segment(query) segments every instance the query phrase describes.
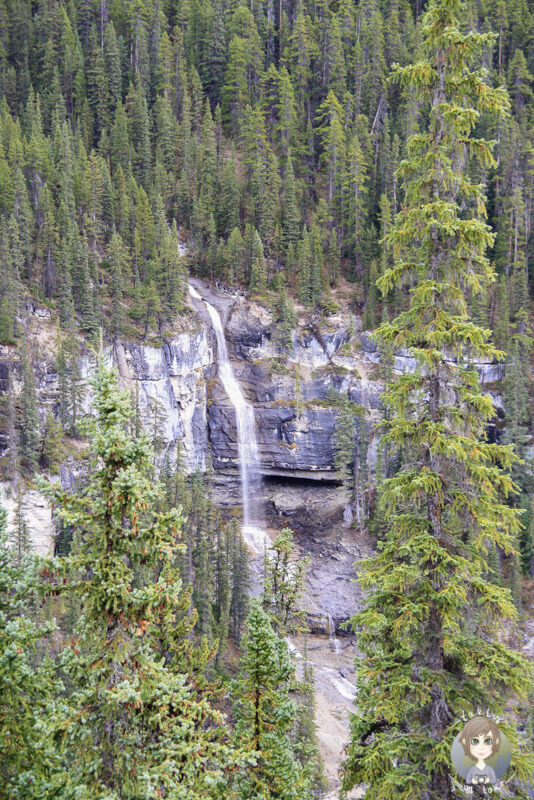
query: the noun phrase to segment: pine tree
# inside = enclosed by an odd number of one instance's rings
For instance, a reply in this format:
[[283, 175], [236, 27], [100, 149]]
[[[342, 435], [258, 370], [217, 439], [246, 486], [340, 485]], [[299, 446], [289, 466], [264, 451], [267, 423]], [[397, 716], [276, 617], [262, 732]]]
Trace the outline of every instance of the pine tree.
[[20, 288], [18, 272], [12, 248], [12, 231], [3, 220], [0, 226], [0, 289], [1, 293], [0, 306], [0, 341], [4, 344], [15, 344], [18, 330], [17, 320], [19, 309], [19, 298]]
[[296, 702], [296, 711], [291, 733], [295, 757], [304, 768], [303, 783], [308, 785], [308, 791], [318, 790], [322, 794], [324, 780], [315, 727], [315, 694], [312, 667], [307, 658], [307, 628], [304, 611], [301, 606], [305, 577], [311, 561], [310, 555], [301, 558], [294, 553], [294, 532], [285, 527], [278, 535], [264, 558], [264, 579], [262, 603], [278, 636], [304, 635], [303, 665], [302, 676], [292, 687], [292, 695]]
[[232, 533], [229, 525], [224, 526], [219, 523], [217, 527], [216, 554], [216, 588], [215, 609], [218, 645], [216, 660], [216, 665], [220, 666], [223, 654], [226, 647], [230, 626], [231, 592], [231, 577]]
[[345, 246], [349, 254], [354, 257], [354, 275], [361, 276], [363, 270], [361, 262], [362, 252], [362, 241], [364, 233], [366, 210], [366, 200], [368, 192], [367, 181], [367, 162], [358, 137], [355, 133], [350, 141], [347, 148], [343, 186], [346, 212], [346, 217], [344, 221], [345, 237]]
[[214, 107], [220, 101], [222, 85], [224, 77], [225, 60], [227, 47], [225, 25], [225, 7], [221, 0], [214, 0], [210, 29], [210, 33], [207, 37], [206, 50], [200, 65], [203, 84]]
[[254, 763], [236, 774], [227, 794], [228, 800], [245, 800], [252, 797], [264, 800], [279, 798], [286, 800], [308, 800], [310, 788], [308, 776], [295, 756], [289, 732], [296, 715], [296, 707], [288, 693], [293, 674], [293, 670], [286, 642], [278, 638], [269, 619], [256, 598], [251, 603], [242, 644], [241, 671], [234, 688], [236, 725], [236, 739], [239, 744], [250, 750]]
[[253, 246], [253, 254], [250, 274], [249, 289], [261, 293], [266, 290], [267, 278], [266, 267], [262, 242], [259, 235], [256, 231]]
[[239, 215], [240, 193], [236, 170], [235, 153], [233, 156], [225, 162], [222, 172], [220, 182], [220, 195], [215, 209], [217, 224], [217, 229], [220, 235], [227, 237], [231, 236], [234, 229], [238, 227], [239, 223]]
[[22, 388], [20, 398], [20, 403], [22, 412], [20, 436], [20, 453], [22, 462], [31, 474], [36, 471], [39, 451], [39, 420], [37, 410], [33, 372], [28, 352], [23, 351], [21, 356], [22, 374]]
[[298, 294], [299, 300], [302, 305], [307, 306], [312, 304], [310, 281], [311, 263], [311, 255], [308, 230], [304, 229], [303, 233], [298, 245], [297, 252], [298, 284]]
[[277, 117], [276, 130], [280, 138], [283, 156], [290, 158], [290, 151], [295, 143], [297, 134], [297, 113], [293, 88], [290, 76], [284, 66], [279, 72], [277, 106], [276, 104]]
[[78, 420], [80, 407], [83, 401], [84, 394], [80, 366], [81, 353], [80, 346], [72, 326], [63, 338], [58, 333], [57, 362], [59, 405], [59, 416], [64, 429], [69, 435], [76, 436], [78, 432]]
[[238, 645], [241, 639], [241, 632], [248, 613], [249, 567], [247, 546], [241, 534], [237, 520], [230, 521], [230, 532], [232, 539], [232, 587], [230, 609], [230, 625], [232, 638]]
[[66, 797], [63, 791], [66, 780], [64, 766], [51, 738], [53, 718], [63, 710], [61, 701], [57, 699], [64, 688], [54, 676], [54, 666], [51, 660], [36, 658], [36, 651], [56, 629], [55, 623], [41, 623], [33, 609], [28, 613], [31, 598], [36, 599], [37, 570], [35, 557], [14, 558], [12, 550], [8, 547], [5, 510], [0, 506], [0, 776], [2, 797], [8, 800], [37, 800], [47, 796]]
[[292, 554], [294, 539], [294, 533], [288, 528], [284, 528], [273, 542], [271, 551], [267, 553], [264, 559], [263, 607], [270, 616], [274, 628], [279, 635], [285, 636], [303, 632], [306, 628], [304, 615], [299, 606], [302, 595], [305, 576], [311, 560], [309, 555], [303, 558], [293, 559]]
[[318, 109], [316, 117], [319, 123], [318, 132], [321, 138], [323, 146], [323, 158], [327, 171], [327, 202], [333, 210], [337, 202], [340, 188], [342, 170], [344, 162], [346, 146], [346, 139], [344, 127], [344, 115], [342, 107], [334, 92], [330, 90], [327, 97]]
[[525, 534], [522, 549], [523, 569], [526, 575], [530, 577], [534, 577], [534, 498], [531, 498], [529, 504], [529, 516], [528, 525], [525, 525]]
[[24, 489], [22, 481], [17, 476], [16, 483], [16, 502], [14, 512], [14, 522], [10, 538], [10, 546], [12, 550], [14, 564], [21, 566], [25, 558], [32, 550], [24, 506]]
[[239, 230], [236, 226], [229, 235], [224, 251], [224, 258], [226, 265], [226, 278], [229, 284], [233, 285], [241, 280], [243, 271], [244, 246], [242, 237]]
[[271, 282], [271, 288], [276, 290], [277, 294], [273, 305], [274, 341], [280, 354], [287, 354], [292, 353], [294, 349], [293, 338], [293, 331], [297, 321], [292, 302], [288, 297], [283, 276], [281, 274]]
[[114, 113], [116, 108], [122, 97], [122, 74], [120, 48], [113, 21], [111, 21], [105, 26], [103, 53], [106, 71], [108, 95], [107, 103], [110, 114]]
[[340, 398], [340, 405], [336, 418], [336, 425], [333, 438], [334, 458], [334, 464], [350, 503], [354, 498], [355, 456], [356, 445], [355, 440], [356, 433], [354, 408], [347, 398]]
[[[505, 92], [487, 86], [482, 73], [470, 67], [489, 40], [488, 35], [460, 31], [461, 0], [432, 0], [422, 22], [424, 61], [394, 71], [395, 77], [428, 114], [427, 129], [411, 135], [399, 174], [405, 183], [405, 199], [389, 237], [396, 261], [377, 282], [384, 293], [398, 286], [410, 286], [409, 308], [377, 331], [377, 340], [409, 351], [417, 363], [415, 370], [388, 384], [383, 400], [392, 417], [385, 422], [383, 440], [402, 453], [403, 465], [397, 474], [384, 482], [380, 499], [389, 526], [380, 552], [362, 565], [361, 583], [369, 592], [366, 608], [353, 621], [360, 631], [359, 643], [363, 656], [357, 665], [358, 709], [351, 720], [352, 738], [344, 768], [344, 790], [363, 781], [371, 798], [451, 798], [450, 749], [462, 713], [478, 705], [499, 713], [509, 693], [521, 695], [529, 685], [530, 672], [522, 657], [505, 646], [496, 634], [503, 617], [516, 617], [509, 592], [486, 581], [488, 550], [495, 545], [511, 555], [519, 525], [517, 512], [500, 501], [514, 489], [507, 471], [514, 459], [510, 448], [484, 441], [485, 423], [494, 414], [491, 398], [482, 394], [473, 361], [501, 356], [489, 341], [489, 333], [468, 320], [465, 286], [477, 293], [493, 276], [484, 252], [494, 239], [486, 225], [483, 188], [469, 179], [468, 165], [472, 158], [487, 166], [494, 164], [489, 143], [471, 134], [481, 112], [502, 113], [506, 106]], [[515, 763], [516, 776], [526, 780], [529, 760], [519, 751]], [[515, 742], [516, 736], [511, 728], [506, 732]]]
[[[62, 741], [72, 783], [95, 796], [120, 796], [126, 800], [148, 794], [157, 797], [162, 788], [176, 798], [218, 797], [225, 771], [234, 760], [225, 739], [221, 715], [210, 706], [208, 700], [194, 691], [188, 676], [173, 666], [184, 662], [179, 656], [187, 642], [181, 622], [174, 616], [180, 611], [182, 590], [173, 559], [180, 547], [181, 509], [160, 513], [155, 510], [161, 493], [159, 485], [150, 476], [151, 451], [146, 437], [130, 438], [129, 424], [132, 413], [127, 393], [118, 391], [116, 375], [100, 361], [93, 383], [96, 416], [88, 428], [94, 465], [86, 488], [78, 494], [69, 494], [57, 486], [44, 487], [55, 505], [60, 519], [81, 533], [80, 551], [53, 563], [52, 589], [80, 597], [83, 612], [60, 662], [73, 687], [68, 699], [68, 714], [56, 717], [55, 728]], [[164, 641], [171, 652], [166, 655], [161, 650]]]
[[[511, 347], [507, 364], [504, 385], [504, 402], [506, 418], [506, 441], [514, 444], [514, 451], [523, 458], [525, 447], [530, 438], [527, 432], [528, 414], [528, 350], [522, 346], [520, 339], [516, 337]], [[522, 465], [518, 464], [515, 473], [516, 481], [518, 478], [517, 472], [523, 472]]]
[[59, 466], [65, 454], [65, 449], [63, 445], [61, 425], [56, 421], [52, 413], [48, 411], [46, 416], [41, 445], [39, 461], [39, 466], [51, 474], [59, 474]]
[[364, 330], [372, 330], [375, 328], [377, 307], [377, 300], [376, 281], [378, 276], [377, 273], [378, 272], [376, 260], [372, 260], [369, 272], [369, 284], [364, 316], [363, 323]]
[[119, 98], [115, 111], [114, 121], [111, 130], [111, 151], [112, 165], [115, 170], [120, 166], [125, 173], [127, 171], [132, 158], [132, 146], [130, 140], [128, 129], [128, 119], [121, 101]]
[[21, 276], [28, 280], [32, 277], [32, 249], [33, 217], [25, 181], [21, 169], [17, 168], [14, 175], [14, 213], [18, 230], [22, 259], [22, 265]]
[[284, 184], [284, 190], [282, 206], [282, 239], [284, 248], [287, 250], [291, 244], [296, 245], [298, 240], [299, 230], [299, 218], [296, 198], [293, 165], [290, 155], [287, 160]]
[[109, 257], [111, 269], [111, 293], [112, 303], [111, 307], [110, 328], [112, 335], [116, 337], [121, 335], [124, 317], [123, 301], [124, 293], [124, 283], [125, 277], [128, 273], [128, 254], [121, 237], [119, 233], [113, 232], [109, 246]]

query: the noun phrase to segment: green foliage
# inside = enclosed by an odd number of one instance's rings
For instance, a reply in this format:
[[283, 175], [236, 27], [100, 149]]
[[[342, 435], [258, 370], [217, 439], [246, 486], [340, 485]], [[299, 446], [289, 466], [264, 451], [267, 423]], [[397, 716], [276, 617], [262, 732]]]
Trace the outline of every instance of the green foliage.
[[[501, 712], [508, 695], [524, 696], [531, 684], [531, 669], [521, 656], [504, 645], [498, 633], [503, 618], [517, 618], [510, 592], [488, 581], [488, 556], [494, 546], [515, 559], [520, 515], [502, 501], [515, 491], [508, 471], [517, 459], [510, 447], [485, 441], [485, 425], [494, 413], [491, 397], [482, 393], [473, 361], [503, 358], [489, 340], [490, 332], [469, 320], [466, 293], [478, 294], [494, 277], [485, 252], [494, 238], [486, 222], [483, 186], [471, 178], [472, 171], [495, 165], [491, 143], [472, 134], [482, 114], [504, 115], [508, 102], [503, 88], [492, 89], [474, 63], [492, 37], [461, 29], [460, 0], [433, 0], [422, 22], [423, 41], [420, 62], [394, 70], [395, 81], [420, 104], [427, 126], [411, 135], [397, 175], [404, 181], [405, 199], [386, 238], [394, 258], [377, 282], [383, 294], [409, 286], [408, 303], [393, 321], [384, 321], [375, 334], [378, 343], [407, 351], [415, 360], [415, 370], [388, 382], [382, 399], [388, 414], [382, 425], [383, 442], [403, 456], [400, 470], [382, 483], [380, 502], [388, 526], [378, 554], [361, 565], [361, 584], [369, 593], [366, 608], [353, 619], [363, 656], [357, 663], [358, 709], [351, 720], [352, 736], [344, 771], [344, 789], [365, 782], [369, 798], [450, 798], [452, 791], [449, 778], [450, 743], [458, 729], [460, 715], [478, 705]], [[526, 781], [533, 758], [517, 747], [513, 773], [519, 781]]]
[[177, 797], [216, 797], [226, 770], [235, 763], [221, 717], [203, 693], [194, 689], [188, 674], [187, 603], [174, 561], [176, 552], [180, 552], [181, 508], [165, 512], [156, 511], [161, 491], [150, 475], [151, 450], [145, 437], [131, 438], [129, 431], [131, 409], [128, 396], [118, 390], [116, 376], [100, 362], [93, 384], [96, 417], [89, 425], [93, 468], [86, 488], [72, 495], [53, 485], [46, 488], [61, 520], [81, 535], [79, 548], [50, 567], [54, 590], [81, 600], [81, 612], [74, 635], [61, 654], [61, 667], [73, 688], [67, 700], [68, 712], [55, 718], [55, 736], [62, 741], [71, 784], [92, 797], [138, 797], [140, 792], [157, 797], [160, 785]]
[[265, 611], [258, 600], [252, 600], [246, 624], [246, 630], [242, 641], [241, 670], [233, 691], [235, 699], [235, 734], [238, 744], [250, 751], [252, 764], [235, 774], [227, 796], [233, 800], [238, 800], [253, 797], [263, 800], [282, 798], [286, 800], [304, 800], [309, 797], [310, 786], [308, 774], [295, 755], [290, 736], [290, 730], [296, 716], [296, 706], [289, 696], [289, 690], [293, 676], [293, 668], [286, 642], [278, 638]]
[[22, 410], [20, 429], [20, 455], [23, 466], [31, 473], [36, 471], [39, 451], [39, 422], [36, 401], [34, 381], [32, 366], [28, 352], [24, 351], [21, 356], [22, 376], [22, 386], [20, 398], [20, 405]]
[[276, 276], [280, 279], [272, 282], [272, 288], [276, 290], [276, 295], [272, 306], [273, 314], [273, 338], [277, 347], [279, 354], [292, 353], [294, 348], [293, 341], [293, 331], [297, 322], [297, 318], [291, 301], [288, 297], [284, 283], [283, 276]]
[[[334, 7], [223, 6], [219, 0], [188, 4], [98, 3], [77, 0], [51, 8], [39, 0], [31, 6], [8, 3], [3, 41], [0, 126], [0, 340], [6, 344], [16, 343], [28, 293], [51, 300], [65, 328], [75, 319], [91, 337], [102, 323], [111, 336], [157, 333], [159, 338], [172, 327], [183, 306], [183, 267], [176, 252], [177, 236], [167, 234], [175, 220], [188, 243], [193, 271], [261, 292], [271, 275], [284, 268], [287, 286], [306, 307], [329, 302], [328, 289], [344, 276], [354, 281], [367, 304], [366, 325], [376, 322], [373, 263], [382, 274], [391, 260], [382, 244], [401, 201], [397, 168], [409, 135], [426, 123], [416, 104], [385, 78], [394, 63], [407, 64], [418, 46], [419, 3], [346, 2]], [[463, 23], [498, 32], [498, 46], [488, 45], [477, 57], [487, 67], [492, 81], [509, 87], [513, 114], [495, 131], [489, 114], [480, 117], [478, 136], [498, 139], [498, 165], [482, 164], [473, 179], [487, 184], [496, 233], [494, 252], [497, 269], [506, 276], [509, 299], [522, 265], [532, 260], [533, 195], [532, 118], [532, 53], [525, 33], [532, 25], [532, 9], [507, 0], [496, 11], [491, 4], [470, 4]], [[246, 246], [241, 257], [234, 230], [246, 238], [247, 226], [259, 232], [265, 263]], [[487, 307], [490, 325], [505, 313], [503, 296], [496, 293], [494, 305]], [[516, 324], [515, 302], [509, 300], [512, 326]], [[309, 232], [309, 242], [302, 242], [301, 226]]]
[[1, 796], [7, 800], [36, 800], [43, 797], [68, 797], [63, 792], [65, 776], [59, 753], [55, 750], [51, 738], [53, 717], [64, 712], [63, 701], [59, 699], [64, 686], [55, 678], [53, 664], [49, 657], [41, 658], [47, 640], [57, 628], [53, 623], [42, 622], [30, 600], [36, 600], [37, 572], [37, 559], [10, 549], [6, 529], [6, 511], [0, 506], [0, 756]]
[[270, 550], [265, 554], [262, 603], [275, 632], [289, 642], [288, 635], [304, 635], [303, 672], [301, 679], [293, 682], [291, 695], [296, 703], [291, 735], [294, 754], [304, 769], [303, 783], [307, 783], [310, 792], [321, 792], [324, 788], [323, 768], [318, 748], [315, 721], [315, 691], [312, 668], [306, 657], [307, 635], [308, 631], [304, 613], [301, 608], [305, 577], [311, 562], [310, 556], [296, 558], [294, 552], [294, 533], [286, 527], [275, 539]]
[[[78, 431], [78, 418], [85, 393], [80, 370], [81, 349], [75, 332], [71, 327], [64, 337], [58, 331], [57, 346], [57, 359], [56, 363], [58, 378], [59, 408], [59, 415], [64, 430], [71, 435], [76, 435]], [[47, 418], [48, 431], [50, 435], [50, 422]]]
[[336, 425], [333, 438], [334, 456], [334, 464], [343, 485], [348, 492], [352, 499], [354, 484], [354, 470], [355, 450], [356, 446], [355, 437], [356, 432], [354, 410], [352, 405], [345, 396], [345, 398], [340, 398], [341, 404], [336, 419]]
[[[509, 496], [508, 504], [525, 508], [532, 487], [528, 468], [481, 439], [490, 410], [467, 367], [476, 358], [494, 358], [484, 328], [493, 328], [497, 347], [507, 350], [504, 390], [505, 438], [521, 454], [530, 439], [529, 380], [529, 292], [532, 287], [534, 204], [532, 7], [523, 1], [469, 2], [464, 10], [455, 0], [442, 0], [439, 13], [458, 12], [458, 25], [450, 27], [447, 57], [452, 60], [441, 94], [435, 90], [436, 65], [422, 45], [422, 2], [363, 2], [229, 5], [216, 0], [182, 3], [9, 1], [0, 8], [0, 344], [13, 346], [27, 333], [32, 308], [45, 303], [60, 320], [62, 332], [58, 355], [59, 417], [68, 434], [79, 431], [80, 386], [78, 329], [91, 338], [102, 324], [110, 338], [166, 339], [179, 323], [185, 304], [186, 268], [177, 246], [187, 239], [191, 270], [261, 294], [275, 275], [274, 325], [280, 372], [292, 346], [293, 298], [309, 309], [336, 313], [329, 287], [349, 277], [369, 330], [382, 318], [380, 377], [390, 382], [394, 349], [412, 349], [420, 367], [414, 376], [406, 375], [386, 404], [377, 481], [383, 497], [420, 500], [441, 477], [451, 534], [459, 538], [469, 508], [450, 487], [456, 473], [489, 493], [463, 544], [477, 551], [467, 561], [492, 581], [502, 559], [519, 597], [517, 558], [510, 550], [516, 515], [503, 513], [511, 536], [486, 534], [499, 514], [494, 489], [511, 487], [502, 479], [482, 478], [508, 463], [522, 496]], [[220, 665], [228, 628], [237, 642], [246, 613], [246, 550], [233, 526], [218, 521], [202, 486], [176, 472], [168, 483], [188, 513], [183, 535], [188, 550], [176, 555], [182, 579], [191, 586], [202, 632], [219, 638], [217, 653]], [[56, 468], [62, 451], [54, 418], [39, 422], [30, 353], [22, 358], [18, 398], [12, 385], [5, 402], [8, 471]], [[352, 432], [349, 409], [340, 408], [335, 458], [363, 521], [368, 512], [367, 429], [363, 420]], [[427, 391], [433, 369], [452, 387], [440, 420], [420, 419], [415, 406]], [[392, 505], [384, 499], [374, 518], [380, 538], [391, 528]], [[527, 525], [520, 542], [523, 569], [532, 572], [532, 531]], [[508, 87], [510, 114], [496, 123], [493, 112], [504, 94], [489, 87]], [[492, 285], [482, 245], [488, 246], [500, 280]], [[423, 457], [445, 462], [444, 472], [420, 470]], [[153, 409], [154, 448], [160, 447], [158, 411]], [[486, 193], [494, 239], [482, 216]], [[467, 469], [469, 448], [480, 461], [472, 474]], [[384, 791], [402, 797], [399, 787], [390, 788], [385, 768]], [[496, 40], [477, 33], [461, 38], [469, 31], [496, 31]], [[395, 63], [400, 83], [385, 80]], [[441, 247], [431, 275], [427, 268], [437, 246]], [[381, 308], [374, 288], [377, 279], [384, 292]], [[404, 754], [391, 751], [384, 758], [387, 765]], [[399, 483], [385, 489], [398, 466]], [[436, 443], [426, 456], [423, 441]], [[427, 36], [439, 37], [438, 22]], [[495, 140], [493, 158], [487, 140]]]
[[280, 635], [286, 635], [300, 633], [306, 629], [303, 612], [299, 609], [299, 602], [302, 596], [304, 581], [311, 559], [309, 555], [297, 560], [292, 557], [293, 543], [293, 532], [288, 528], [284, 528], [274, 541], [271, 550], [264, 557], [263, 607], [270, 614], [273, 626]]

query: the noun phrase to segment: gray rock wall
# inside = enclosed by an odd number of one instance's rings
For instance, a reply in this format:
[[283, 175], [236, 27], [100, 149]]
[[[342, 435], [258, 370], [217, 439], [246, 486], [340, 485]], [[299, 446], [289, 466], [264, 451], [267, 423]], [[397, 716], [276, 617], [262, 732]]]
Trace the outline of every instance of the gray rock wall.
[[[326, 322], [312, 319], [301, 325], [294, 334], [292, 347], [280, 369], [272, 369], [278, 356], [276, 330], [269, 312], [264, 308], [241, 297], [235, 297], [209, 290], [199, 284], [198, 288], [220, 309], [226, 324], [226, 334], [235, 371], [250, 401], [254, 404], [262, 469], [268, 475], [291, 478], [299, 477], [330, 482], [335, 479], [333, 464], [333, 437], [336, 421], [336, 410], [324, 402], [332, 388], [363, 407], [368, 428], [379, 417], [381, 385], [376, 376], [379, 358], [376, 346], [367, 333], [358, 330], [358, 320], [340, 316]], [[178, 446], [187, 471], [204, 470], [211, 454], [215, 470], [227, 475], [237, 473], [237, 451], [235, 413], [218, 379], [216, 345], [203, 304], [194, 301], [187, 331], [179, 334], [158, 348], [142, 344], [125, 343], [116, 345], [108, 355], [118, 367], [123, 384], [131, 389], [144, 424], [152, 433], [156, 429], [161, 442], [161, 455], [174, 457]], [[36, 309], [29, 325], [39, 409], [42, 423], [48, 409], [58, 413], [58, 378], [55, 365], [56, 332], [52, 321]], [[0, 348], [0, 393], [7, 391], [10, 348]], [[484, 382], [492, 382], [503, 376], [501, 365], [481, 364], [478, 369]], [[395, 367], [400, 372], [413, 368], [412, 358], [401, 353], [396, 356]], [[82, 377], [88, 380], [94, 366], [86, 353], [81, 362]], [[11, 364], [15, 395], [20, 389], [20, 369], [18, 364]], [[91, 414], [91, 396], [88, 390], [81, 412]], [[0, 439], [0, 456], [5, 455], [7, 442]], [[371, 447], [369, 459], [374, 460], [375, 447]]]

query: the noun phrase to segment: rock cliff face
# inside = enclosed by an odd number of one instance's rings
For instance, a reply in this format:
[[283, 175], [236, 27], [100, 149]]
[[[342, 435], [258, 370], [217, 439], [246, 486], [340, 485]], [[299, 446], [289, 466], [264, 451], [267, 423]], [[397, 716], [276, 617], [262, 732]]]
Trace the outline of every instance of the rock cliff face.
[[[378, 375], [379, 352], [367, 333], [359, 331], [359, 321], [344, 314], [325, 321], [301, 315], [289, 352], [280, 357], [277, 332], [270, 313], [260, 305], [195, 283], [199, 293], [220, 310], [236, 375], [254, 408], [267, 506], [273, 524], [289, 524], [300, 536], [300, 544], [318, 555], [310, 579], [310, 611], [320, 620], [326, 611], [338, 622], [354, 611], [354, 597], [342, 607], [350, 586], [339, 592], [339, 585], [353, 575], [352, 562], [367, 549], [361, 542], [356, 544], [345, 533], [343, 514], [346, 505], [334, 468], [334, 438], [337, 410], [326, 402], [332, 390], [345, 394], [362, 409], [356, 435], [366, 437], [369, 467], [372, 472], [376, 458], [376, 444], [372, 433], [373, 423], [379, 416], [381, 385]], [[125, 386], [129, 387], [143, 423], [160, 441], [160, 457], [175, 457], [178, 448], [183, 465], [189, 472], [206, 469], [210, 457], [214, 470], [215, 499], [222, 505], [240, 505], [235, 412], [217, 376], [216, 346], [205, 304], [196, 299], [183, 319], [182, 330], [160, 347], [123, 342], [115, 345], [109, 352]], [[32, 356], [39, 413], [43, 423], [48, 409], [58, 414], [59, 390], [55, 359], [56, 331], [46, 309], [28, 309], [28, 335]], [[0, 350], [0, 393], [7, 393], [10, 374], [15, 396], [20, 389], [20, 366], [8, 347]], [[66, 485], [73, 483], [77, 473], [76, 455], [71, 453], [62, 467], [60, 479]], [[502, 377], [495, 364], [479, 365], [482, 380], [491, 381]], [[401, 372], [414, 367], [407, 355], [397, 354], [394, 367]], [[82, 377], [87, 380], [93, 367], [86, 349], [80, 363]], [[80, 413], [91, 413], [91, 395], [87, 390]], [[0, 430], [0, 458], [7, 453], [7, 435]], [[33, 495], [27, 503], [37, 503]]]
[[[258, 432], [258, 441], [263, 474], [329, 480], [334, 480], [332, 438], [335, 426], [335, 414], [331, 409], [307, 408], [298, 413], [292, 406], [256, 406], [255, 415]], [[237, 450], [234, 412], [231, 407], [217, 404], [210, 407], [209, 416], [209, 436], [212, 448], [213, 465], [215, 469], [226, 469], [228, 465], [237, 466]]]
[[121, 376], [134, 390], [140, 407], [141, 417], [147, 426], [157, 431], [163, 445], [163, 451], [175, 458], [177, 445], [186, 470], [190, 471], [206, 469], [209, 453], [207, 417], [207, 390], [209, 379], [213, 372], [214, 354], [211, 334], [208, 328], [203, 326], [192, 332], [181, 334], [159, 348], [130, 344], [116, 346], [113, 356], [118, 365]]

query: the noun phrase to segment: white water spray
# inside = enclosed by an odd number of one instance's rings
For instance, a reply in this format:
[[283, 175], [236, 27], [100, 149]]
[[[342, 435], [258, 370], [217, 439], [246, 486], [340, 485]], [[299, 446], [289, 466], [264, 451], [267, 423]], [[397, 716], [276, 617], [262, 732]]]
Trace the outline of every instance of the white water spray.
[[339, 641], [336, 636], [335, 625], [333, 618], [330, 613], [327, 613], [328, 625], [329, 640], [331, 649], [338, 655], [341, 651], [341, 646]]
[[205, 303], [217, 341], [218, 355], [218, 370], [221, 381], [232, 404], [235, 409], [238, 445], [238, 453], [243, 511], [243, 519], [242, 532], [247, 544], [259, 553], [270, 547], [270, 541], [261, 527], [261, 501], [262, 497], [260, 465], [253, 408], [246, 400], [235, 376], [230, 362], [221, 318], [217, 310], [209, 303], [190, 285], [189, 290], [192, 297]]

